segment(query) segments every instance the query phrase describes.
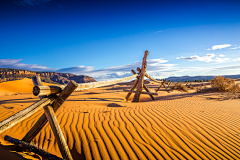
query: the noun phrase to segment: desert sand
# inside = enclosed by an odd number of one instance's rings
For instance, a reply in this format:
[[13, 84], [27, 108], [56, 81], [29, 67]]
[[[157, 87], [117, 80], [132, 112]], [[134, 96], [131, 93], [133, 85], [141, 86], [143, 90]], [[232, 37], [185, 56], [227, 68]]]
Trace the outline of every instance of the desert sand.
[[[56, 114], [65, 137], [74, 159], [121, 159], [125, 160], [130, 159], [240, 159], [240, 99], [233, 96], [227, 93], [196, 93], [195, 90], [190, 90], [189, 93], [181, 92], [172, 92], [160, 91], [158, 95], [154, 101], [147, 95], [142, 94], [138, 103], [130, 103], [133, 97], [133, 93], [127, 103], [124, 99], [127, 93], [121, 90], [132, 88], [133, 82], [129, 82], [77, 92], [74, 92], [60, 108]], [[5, 119], [39, 100], [40, 99], [31, 94], [33, 85], [30, 79], [25, 79], [17, 81], [7, 82], [0, 83], [0, 121]], [[38, 156], [27, 152], [18, 152], [14, 151], [14, 146], [3, 139], [6, 134], [21, 140], [43, 113], [43, 109], [40, 111], [4, 132], [0, 136], [0, 159], [42, 159]], [[34, 144], [57, 156], [62, 157], [49, 124], [48, 123], [33, 141]], [[146, 84], [153, 92], [159, 85], [153, 82], [149, 82]]]

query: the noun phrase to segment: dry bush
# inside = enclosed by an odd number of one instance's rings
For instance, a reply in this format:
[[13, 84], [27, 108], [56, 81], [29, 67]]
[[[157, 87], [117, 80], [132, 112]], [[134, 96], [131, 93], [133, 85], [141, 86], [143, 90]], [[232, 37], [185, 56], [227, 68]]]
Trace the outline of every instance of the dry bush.
[[190, 86], [190, 89], [195, 89], [195, 87], [194, 86]]
[[235, 81], [229, 78], [227, 78], [220, 76], [218, 76], [214, 78], [211, 82], [211, 86], [214, 90], [218, 91], [231, 92], [237, 92], [239, 89], [239, 85], [235, 85]]
[[179, 82], [177, 82], [173, 87], [173, 89], [177, 90], [181, 90], [187, 92], [188, 92], [188, 90], [186, 86]]
[[238, 84], [236, 84], [232, 86], [228, 91], [234, 93], [240, 92], [240, 85]]

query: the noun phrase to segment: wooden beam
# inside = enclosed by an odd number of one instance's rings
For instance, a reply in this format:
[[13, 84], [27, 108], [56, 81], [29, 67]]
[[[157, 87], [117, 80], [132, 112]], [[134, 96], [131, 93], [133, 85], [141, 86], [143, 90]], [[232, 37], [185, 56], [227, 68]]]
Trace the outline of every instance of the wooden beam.
[[159, 88], [156, 90], [158, 90], [163, 86], [166, 81], [166, 78], [161, 84]]
[[[147, 86], [143, 83], [143, 87], [147, 92], [151, 92], [150, 91]], [[148, 95], [153, 99], [151, 100], [155, 100], [155, 99], [152, 95]], [[140, 72], [141, 72], [141, 69], [139, 68], [136, 69]], [[133, 69], [134, 73], [137, 73], [134, 71]], [[146, 73], [145, 72], [145, 74], [146, 74]], [[138, 77], [137, 76], [137, 78], [138, 78]]]
[[[60, 94], [54, 101], [52, 105], [54, 110], [55, 113], [59, 108], [69, 96], [77, 87], [78, 86], [76, 82], [72, 80], [68, 83], [68, 84], [63, 90]], [[22, 140], [26, 142], [28, 142], [32, 141], [32, 139], [36, 137], [36, 136], [41, 130], [45, 125], [47, 123], [47, 119], [45, 114], [43, 114], [36, 123], [31, 129], [24, 137]]]
[[[137, 79], [134, 85], [131, 89], [132, 90], [134, 90], [137, 86], [139, 82], [139, 78], [137, 77], [136, 77]], [[125, 98], [126, 102], [128, 100], [132, 93], [133, 92], [129, 92]], [[131, 72], [135, 75], [136, 73], [132, 68]]]
[[[145, 94], [154, 95], [158, 95], [158, 93], [146, 92], [141, 92], [141, 94]], [[138, 93], [138, 91], [126, 90], [122, 90], [125, 92], [127, 92]]]
[[168, 82], [167, 85], [167, 87], [165, 86], [166, 78], [163, 83], [162, 81], [162, 83], [158, 89], [157, 88], [156, 92], [161, 90], [159, 89], [163, 86], [166, 90], [168, 92], [173, 90], [170, 88], [170, 86], [172, 82]]
[[[126, 81], [130, 80], [137, 77], [140, 74], [135, 74], [135, 75], [128, 77], [113, 80], [105, 81], [96, 82], [86, 83], [82, 83], [78, 84], [78, 86], [75, 90], [75, 91], [79, 91], [94, 88], [101, 87], [110, 85]], [[40, 95], [40, 96], [59, 93], [67, 86], [65, 85], [58, 85], [56, 86], [49, 86], [49, 88], [48, 88], [44, 86], [33, 88], [33, 94], [36, 95]]]
[[138, 87], [137, 85], [137, 90], [136, 94], [135, 94], [132, 102], [138, 102], [139, 100], [143, 85], [145, 72], [146, 72], [147, 63], [147, 59], [149, 52], [147, 51], [145, 51], [144, 57], [142, 63], [141, 74], [140, 72]]
[[[32, 78], [32, 83], [33, 81], [34, 86], [43, 86], [40, 76], [35, 76], [33, 77]], [[43, 95], [44, 96], [39, 96], [40, 99], [47, 97]]]
[[72, 157], [69, 149], [63, 134], [59, 124], [57, 120], [57, 118], [52, 107], [47, 105], [47, 106], [44, 107], [45, 114], [50, 124], [52, 130], [56, 139], [59, 149], [64, 159], [69, 160], [73, 160], [73, 158]]
[[56, 97], [56, 95], [52, 95], [37, 102], [28, 107], [17, 113], [6, 119], [1, 122], [0, 123], [0, 133], [4, 132], [6, 130], [15, 125], [21, 121], [29, 117], [35, 113], [46, 105], [50, 104]]
[[33, 94], [36, 96], [40, 96], [53, 94], [57, 94], [61, 92], [62, 90], [62, 88], [58, 86], [34, 86], [33, 89]]
[[25, 142], [11, 137], [7, 135], [4, 138], [4, 140], [9, 141], [7, 142], [13, 143], [20, 147], [24, 149], [26, 149], [30, 151], [35, 153], [36, 154], [40, 155], [42, 158], [52, 160], [64, 160], [61, 158], [57, 157], [57, 156], [47, 152], [42, 149], [40, 149], [37, 147]]

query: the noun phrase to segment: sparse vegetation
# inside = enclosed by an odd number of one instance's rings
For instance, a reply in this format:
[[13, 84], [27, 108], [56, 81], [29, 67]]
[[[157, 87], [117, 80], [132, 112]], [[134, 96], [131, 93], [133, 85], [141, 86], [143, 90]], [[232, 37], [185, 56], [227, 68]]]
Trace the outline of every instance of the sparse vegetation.
[[200, 86], [196, 88], [196, 91], [201, 93], [206, 92], [212, 91], [229, 92], [235, 93], [240, 92], [240, 88], [239, 84], [235, 84], [235, 80], [229, 78], [221, 77], [223, 76], [218, 76], [214, 78], [211, 82], [211, 86], [210, 88], [205, 85], [207, 84], [201, 85]]
[[227, 78], [220, 76], [218, 76], [214, 78], [211, 82], [211, 86], [214, 90], [218, 91], [229, 92], [238, 92], [239, 88], [239, 85], [236, 85], [234, 80], [230, 79], [231, 78]]
[[188, 90], [186, 86], [180, 82], [177, 82], [173, 87], [174, 90], [178, 90], [188, 92]]

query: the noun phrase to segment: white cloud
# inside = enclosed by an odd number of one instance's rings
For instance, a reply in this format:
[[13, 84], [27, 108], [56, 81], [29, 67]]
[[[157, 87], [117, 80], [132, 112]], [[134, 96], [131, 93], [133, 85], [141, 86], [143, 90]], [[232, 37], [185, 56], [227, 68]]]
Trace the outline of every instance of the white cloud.
[[240, 48], [240, 45], [239, 47], [229, 48], [230, 49], [236, 49]]
[[232, 46], [231, 44], [224, 44], [220, 45], [215, 45], [210, 48], [213, 50], [214, 50], [226, 48]]
[[219, 57], [225, 57], [227, 55], [220, 54]]
[[0, 68], [8, 68], [19, 69], [23, 69], [35, 71], [47, 71], [51, 70], [52, 71], [57, 70], [55, 69], [49, 68], [45, 66], [41, 65], [33, 64], [26, 64], [19, 62], [23, 60], [21, 59], [0, 59]]
[[233, 59], [233, 61], [240, 61], [240, 58], [235, 58], [237, 59]]
[[209, 50], [211, 50], [211, 48], [206, 49]]
[[[196, 55], [188, 57], [182, 57], [184, 56], [180, 57], [182, 58], [178, 57], [175, 59], [181, 59], [189, 61], [193, 61], [197, 60], [197, 61], [212, 62], [220, 62], [218, 63], [223, 62], [230, 60], [229, 58], [220, 58], [216, 57], [217, 58], [213, 59], [216, 55], [212, 53], [210, 53], [205, 56], [203, 56], [201, 57]], [[223, 56], [224, 57], [224, 55], [222, 55], [219, 57]]]
[[206, 49], [209, 50], [214, 50], [221, 49], [233, 46], [230, 44], [222, 44], [220, 45], [215, 45], [210, 48]]
[[[5, 68], [22, 69], [34, 71], [45, 71], [54, 72], [69, 73], [81, 75], [87, 75], [96, 77], [103, 76], [111, 78], [119, 78], [128, 76], [132, 74], [131, 71], [133, 68], [136, 72], [136, 68], [139, 67], [141, 68], [142, 64], [142, 61], [138, 61], [131, 64], [115, 66], [110, 67], [102, 69], [95, 70], [93, 66], [77, 66], [66, 68], [60, 68], [62, 69], [56, 68], [50, 68], [45, 66], [34, 64], [26, 64], [19, 62], [23, 59], [0, 59], [0, 68]], [[150, 73], [151, 71], [151, 75], [154, 75], [160, 72], [170, 72], [172, 71], [177, 72], [182, 71], [181, 69], [177, 69], [173, 67], [177, 64], [167, 64], [165, 63], [169, 61], [168, 60], [160, 59], [151, 59], [147, 61], [147, 72]]]

